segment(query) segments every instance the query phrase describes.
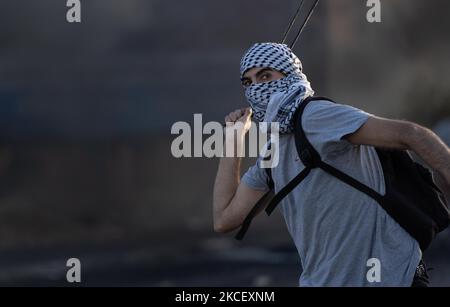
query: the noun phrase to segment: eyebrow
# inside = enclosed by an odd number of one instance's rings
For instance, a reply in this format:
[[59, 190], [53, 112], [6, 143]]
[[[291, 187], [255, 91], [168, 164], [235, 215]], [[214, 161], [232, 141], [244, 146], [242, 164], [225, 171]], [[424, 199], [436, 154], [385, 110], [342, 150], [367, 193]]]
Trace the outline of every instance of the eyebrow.
[[[275, 71], [274, 69], [267, 67], [262, 69], [256, 73], [256, 77], [260, 77], [263, 73], [270, 71]], [[241, 81], [250, 80], [250, 78], [248, 77], [245, 77], [241, 78]]]

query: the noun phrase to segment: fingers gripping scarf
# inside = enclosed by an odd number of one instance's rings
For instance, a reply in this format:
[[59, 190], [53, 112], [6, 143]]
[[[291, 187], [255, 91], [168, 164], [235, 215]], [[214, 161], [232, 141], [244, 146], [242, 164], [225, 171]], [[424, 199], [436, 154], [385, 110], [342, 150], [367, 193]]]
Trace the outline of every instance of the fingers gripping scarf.
[[254, 45], [246, 52], [241, 61], [240, 69], [241, 77], [250, 69], [257, 67], [266, 67], [274, 69], [287, 75], [282, 79], [264, 83], [254, 84], [245, 89], [245, 93], [246, 97], [252, 108], [255, 120], [269, 122], [278, 122], [280, 126], [280, 134], [293, 133], [293, 117], [296, 110], [303, 100], [308, 97], [314, 95], [314, 93], [306, 77], [302, 72], [302, 66], [300, 61], [296, 55], [289, 49], [287, 45], [274, 43], [259, 43]]

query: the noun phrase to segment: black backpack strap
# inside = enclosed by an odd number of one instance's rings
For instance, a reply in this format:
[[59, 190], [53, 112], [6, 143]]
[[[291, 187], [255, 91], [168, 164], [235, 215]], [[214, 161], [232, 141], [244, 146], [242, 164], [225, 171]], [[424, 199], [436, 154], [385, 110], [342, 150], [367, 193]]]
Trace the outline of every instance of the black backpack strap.
[[[318, 153], [307, 138], [302, 125], [302, 116], [307, 105], [313, 101], [323, 100], [335, 102], [327, 97], [310, 97], [305, 99], [297, 110], [294, 116], [294, 128], [296, 148], [300, 159], [306, 167], [278, 193], [272, 199], [268, 196], [274, 192], [272, 191], [267, 192], [257, 203], [244, 221], [239, 232], [236, 236], [236, 239], [241, 240], [247, 231], [250, 225], [252, 220], [263, 206], [270, 200], [265, 210], [268, 215], [272, 213], [280, 202], [296, 187], [307, 177], [312, 169], [316, 168], [320, 168], [329, 174], [381, 203], [383, 196], [371, 188], [323, 161]], [[268, 173], [268, 177], [271, 183], [271, 189], [273, 189], [273, 183], [270, 169], [265, 169]]]
[[319, 154], [309, 142], [302, 127], [302, 116], [307, 105], [313, 101], [318, 100], [330, 100], [322, 97], [309, 97], [304, 99], [294, 114], [294, 125], [295, 141], [298, 154], [305, 168], [276, 195], [273, 198], [265, 210], [267, 215], [271, 215], [279, 203], [297, 186], [309, 175], [311, 169], [318, 167], [319, 163], [321, 162], [321, 158]]
[[382, 202], [383, 196], [379, 193], [366, 185], [357, 180], [341, 171], [334, 167], [322, 161], [317, 166], [329, 174], [347, 184], [372, 198], [381, 204]]
[[309, 103], [319, 100], [324, 100], [334, 102], [333, 100], [325, 97], [310, 97], [303, 102], [296, 112], [295, 123], [295, 137], [296, 147], [300, 158], [304, 165], [308, 165], [313, 168], [318, 167], [334, 177], [340, 180], [365, 194], [377, 201], [381, 203], [382, 195], [371, 188], [348, 175], [323, 161], [318, 153], [307, 138], [302, 125], [302, 118], [304, 110]]
[[321, 160], [321, 158], [319, 154], [312, 145], [307, 138], [302, 125], [302, 117], [305, 109], [311, 102], [319, 100], [326, 100], [333, 101], [329, 99], [322, 97], [309, 97], [304, 100], [296, 111], [294, 117], [294, 128], [295, 142], [298, 155], [304, 165], [310, 167], [315, 168]]
[[274, 188], [274, 183], [273, 181], [271, 168], [265, 168], [265, 169], [267, 176], [267, 184], [270, 190], [273, 190]]
[[235, 238], [238, 240], [242, 240], [249, 228], [253, 219], [258, 213], [267, 203], [273, 195], [273, 191], [271, 190], [261, 197], [252, 209], [243, 222], [239, 231], [236, 235]]
[[266, 209], [266, 213], [270, 215], [282, 199], [298, 185], [309, 173], [311, 169], [319, 168], [336, 178], [358, 190], [379, 202], [382, 201], [383, 196], [371, 188], [325, 162], [321, 159], [320, 155], [307, 138], [302, 125], [302, 117], [305, 109], [308, 104], [314, 101], [323, 100], [334, 102], [333, 100], [325, 97], [310, 97], [305, 99], [297, 110], [294, 117], [294, 128], [296, 148], [300, 159], [305, 166], [305, 169], [274, 197]]
[[278, 193], [275, 195], [268, 205], [265, 210], [267, 214], [268, 215], [272, 215], [271, 214], [279, 203], [296, 187], [308, 176], [311, 170], [311, 168], [310, 167], [306, 167]]
[[357, 180], [325, 162], [321, 159], [319, 153], [314, 148], [308, 140], [308, 139], [302, 125], [302, 116], [306, 106], [312, 101], [321, 100], [336, 102], [326, 97], [313, 97], [305, 100], [297, 111], [297, 117], [295, 128], [295, 144], [300, 158], [305, 165], [309, 165], [312, 167], [319, 167], [326, 172], [351, 186], [376, 200], [380, 201], [383, 196], [371, 188], [362, 183]]
[[306, 106], [310, 102], [316, 100], [330, 100], [330, 99], [319, 97], [307, 97], [301, 104], [294, 116], [296, 126], [299, 123], [301, 129], [295, 128], [296, 134], [298, 130], [303, 135], [299, 137], [296, 136], [296, 144], [298, 152], [300, 148], [306, 148], [310, 149], [299, 155], [306, 167], [279, 192], [274, 197], [273, 194], [274, 185], [270, 168], [265, 169], [267, 173], [268, 181], [268, 185], [271, 190], [261, 197], [247, 216], [235, 238], [241, 241], [248, 230], [252, 220], [263, 207], [270, 201], [266, 208], [266, 212], [269, 216], [273, 212], [278, 204], [297, 186], [307, 177], [313, 167], [309, 167], [314, 163], [309, 163], [306, 161], [310, 161], [310, 156], [312, 156], [311, 161], [321, 160], [319, 155], [308, 141], [301, 126], [301, 117]]
[[238, 240], [242, 240], [249, 228], [253, 219], [264, 206], [270, 201], [273, 196], [274, 184], [272, 177], [272, 173], [270, 168], [266, 168], [265, 170], [267, 175], [267, 184], [270, 190], [264, 195], [259, 199], [245, 219], [241, 226], [240, 231], [236, 234], [235, 238]]

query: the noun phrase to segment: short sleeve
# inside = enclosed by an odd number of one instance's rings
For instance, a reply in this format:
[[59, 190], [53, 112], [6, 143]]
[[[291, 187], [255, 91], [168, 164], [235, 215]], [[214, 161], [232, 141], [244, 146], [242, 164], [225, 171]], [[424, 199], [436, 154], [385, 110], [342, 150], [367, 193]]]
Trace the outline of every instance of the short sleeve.
[[243, 176], [241, 180], [248, 186], [253, 189], [260, 191], [267, 191], [269, 190], [268, 181], [268, 176], [265, 169], [259, 167], [259, 160], [258, 160], [255, 165], [251, 166]]
[[355, 132], [370, 118], [371, 114], [351, 106], [335, 103], [328, 101], [314, 101], [305, 108], [302, 118], [302, 126], [309, 141], [313, 146], [321, 155], [325, 156], [334, 152], [340, 152], [348, 149], [351, 144], [342, 137]]

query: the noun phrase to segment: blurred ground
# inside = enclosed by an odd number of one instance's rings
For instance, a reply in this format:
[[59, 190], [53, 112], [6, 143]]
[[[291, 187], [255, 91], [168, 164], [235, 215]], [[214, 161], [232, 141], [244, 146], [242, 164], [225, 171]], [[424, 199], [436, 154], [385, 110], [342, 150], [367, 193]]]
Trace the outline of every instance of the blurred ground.
[[[9, 180], [15, 176], [2, 177], [0, 217], [0, 285], [7, 286], [22, 285], [27, 286], [68, 285], [65, 279], [67, 258], [78, 257], [82, 264], [82, 286], [296, 286], [301, 269], [296, 251], [285, 228], [284, 222], [278, 213], [270, 218], [263, 215], [257, 218], [244, 242], [236, 242], [231, 235], [215, 235], [212, 230], [211, 207], [212, 180], [217, 166], [217, 160], [195, 159], [186, 161], [169, 158], [165, 151], [169, 148], [170, 142], [161, 140], [145, 146], [143, 140], [137, 144], [118, 143], [113, 146], [96, 144], [77, 146], [64, 144], [43, 146], [10, 147], [10, 163], [2, 165], [5, 173], [16, 175], [22, 181]], [[434, 286], [450, 286], [450, 231], [440, 235], [425, 258], [429, 266], [434, 268], [430, 275]], [[202, 172], [205, 176], [192, 180], [191, 173]], [[35, 211], [35, 203], [45, 207], [46, 211]], [[50, 186], [53, 193], [45, 193]], [[246, 161], [244, 169], [252, 162]], [[155, 159], [146, 159], [151, 154]], [[86, 172], [91, 174], [87, 179]]]
[[[0, 286], [70, 286], [66, 281], [66, 260], [76, 256], [82, 262], [81, 286], [159, 286], [170, 287], [174, 286], [195, 287], [249, 287], [257, 286], [296, 287], [301, 270], [296, 252], [290, 243], [273, 245], [262, 242], [256, 243], [248, 240], [244, 245], [234, 243], [232, 239], [215, 237], [203, 238], [189, 233], [190, 244], [185, 244], [185, 240], [175, 239], [169, 242], [112, 242], [107, 245], [100, 243], [94, 246], [79, 246], [25, 249], [17, 249], [13, 251], [2, 251], [0, 258]], [[436, 243], [431, 250], [426, 253], [425, 260], [430, 270], [431, 287], [450, 286], [450, 270], [448, 264], [449, 247], [447, 243], [445, 248], [436, 248]]]

